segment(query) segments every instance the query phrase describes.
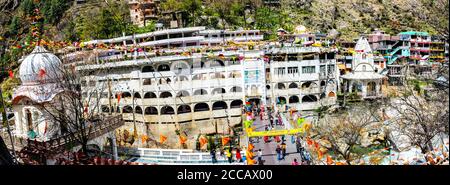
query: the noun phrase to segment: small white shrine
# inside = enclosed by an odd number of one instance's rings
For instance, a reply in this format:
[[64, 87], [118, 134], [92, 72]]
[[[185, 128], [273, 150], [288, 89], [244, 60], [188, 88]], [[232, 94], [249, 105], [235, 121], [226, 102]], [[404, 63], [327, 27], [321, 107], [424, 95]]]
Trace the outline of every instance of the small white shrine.
[[62, 74], [62, 64], [59, 58], [41, 46], [36, 46], [34, 50], [21, 62], [19, 70], [20, 79], [22, 83], [18, 88], [14, 89], [12, 101], [12, 106], [15, 117], [15, 136], [20, 138], [41, 141], [46, 141], [58, 135], [60, 131], [59, 127], [55, 127], [50, 116], [43, 109], [43, 104], [51, 102], [55, 97], [57, 95], [63, 91], [58, 82]]
[[361, 37], [358, 41], [355, 47], [355, 51], [353, 54], [352, 71], [340, 77], [343, 79], [344, 84], [343, 89], [344, 87], [345, 92], [350, 93], [354, 92], [361, 96], [362, 99], [371, 98], [377, 98], [382, 96], [381, 90], [382, 80], [385, 76], [379, 74], [375, 71], [373, 55], [372, 50], [366, 38]]

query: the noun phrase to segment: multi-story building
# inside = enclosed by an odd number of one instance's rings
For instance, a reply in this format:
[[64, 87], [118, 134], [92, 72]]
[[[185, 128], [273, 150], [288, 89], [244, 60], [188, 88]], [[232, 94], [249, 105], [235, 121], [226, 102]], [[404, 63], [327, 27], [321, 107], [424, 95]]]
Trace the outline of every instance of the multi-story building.
[[430, 46], [430, 54], [429, 58], [431, 62], [435, 62], [442, 63], [445, 61], [445, 54], [446, 48], [445, 44], [445, 39], [442, 38], [437, 36], [432, 36]]
[[133, 23], [133, 24], [137, 25], [141, 27], [147, 25], [148, 21], [154, 20], [158, 20], [158, 15], [160, 11], [160, 0], [130, 0], [128, 1], [130, 12], [130, 16]]
[[[183, 132], [190, 139], [186, 146], [194, 149], [196, 139], [199, 134], [230, 134], [231, 128], [239, 125], [242, 121], [243, 103], [248, 101], [257, 103], [283, 111], [293, 108], [297, 110], [312, 110], [316, 108], [335, 104], [337, 88], [339, 83], [335, 56], [335, 52], [323, 47], [307, 47], [297, 44], [285, 43], [283, 48], [275, 47], [262, 50], [263, 46], [245, 47], [248, 42], [262, 40], [258, 30], [227, 31], [207, 30], [198, 27], [158, 31], [141, 35], [129, 36], [99, 41], [91, 41], [84, 44], [113, 43], [125, 43], [125, 45], [143, 49], [132, 52], [113, 52], [108, 56], [97, 56], [95, 61], [103, 61], [92, 64], [85, 61], [78, 66], [77, 70], [86, 75], [82, 87], [109, 87], [99, 91], [96, 96], [100, 98], [101, 105], [97, 108], [99, 112], [122, 114], [126, 122], [123, 129], [131, 130], [136, 125], [138, 134], [156, 138], [160, 135], [168, 136], [168, 142], [176, 148], [178, 141], [177, 133]], [[224, 40], [228, 45], [217, 46], [217, 40]], [[242, 42], [239, 46], [230, 45], [228, 41]], [[83, 97], [89, 97], [92, 92], [83, 92]], [[137, 146], [146, 146], [138, 141]], [[146, 41], [147, 37], [155, 40]], [[191, 51], [187, 54], [182, 54], [186, 51]]]

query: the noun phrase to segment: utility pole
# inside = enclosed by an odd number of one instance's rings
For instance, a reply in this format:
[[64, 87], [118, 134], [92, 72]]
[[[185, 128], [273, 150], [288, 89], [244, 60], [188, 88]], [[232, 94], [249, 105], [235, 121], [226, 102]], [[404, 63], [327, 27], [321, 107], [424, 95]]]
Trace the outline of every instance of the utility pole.
[[13, 163], [17, 163], [16, 155], [14, 145], [14, 140], [12, 136], [10, 126], [7, 118], [6, 107], [4, 101], [1, 86], [0, 89], [0, 107], [2, 114], [2, 118], [4, 126], [6, 123], [7, 129], [8, 135], [9, 135], [12, 148], [13, 152]]

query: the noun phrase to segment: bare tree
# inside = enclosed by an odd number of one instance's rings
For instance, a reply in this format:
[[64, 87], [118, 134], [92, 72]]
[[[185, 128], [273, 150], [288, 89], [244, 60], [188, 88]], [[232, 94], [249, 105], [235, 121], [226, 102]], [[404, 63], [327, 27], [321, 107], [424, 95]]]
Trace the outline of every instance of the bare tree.
[[373, 104], [368, 104], [361, 107], [356, 107], [351, 110], [333, 115], [327, 115], [313, 128], [312, 133], [315, 133], [314, 137], [323, 140], [328, 144], [321, 146], [333, 152], [338, 156], [345, 160], [348, 164], [352, 164], [353, 160], [360, 158], [362, 154], [358, 153], [354, 151], [355, 147], [362, 145], [363, 133], [376, 128], [376, 124], [379, 123], [380, 119], [377, 113], [378, 106], [373, 106]]
[[[58, 78], [54, 78], [55, 82], [57, 85], [58, 95], [54, 97], [52, 101], [40, 105], [43, 111], [51, 120], [53, 127], [48, 129], [55, 134], [65, 135], [75, 142], [74, 144], [81, 146], [83, 152], [87, 152], [87, 144], [93, 131], [93, 126], [98, 123], [104, 120], [104, 118], [100, 113], [100, 100], [106, 93], [108, 98], [111, 98], [111, 93], [108, 93], [107, 83], [96, 83], [97, 81], [95, 75], [102, 72], [102, 70], [96, 70], [95, 72], [88, 70], [76, 70], [74, 65], [66, 65], [63, 67], [56, 67], [46, 73], [55, 73]], [[87, 83], [86, 78], [90, 78], [93, 78]], [[110, 105], [107, 109], [111, 109]]]
[[[438, 89], [431, 90], [426, 93], [426, 95], [421, 93], [419, 89], [413, 89], [415, 88], [408, 85], [401, 89], [401, 96], [398, 98], [391, 101], [390, 108], [395, 111], [396, 116], [393, 120], [397, 124], [393, 126], [400, 134], [407, 137], [409, 141], [407, 142], [412, 146], [416, 146], [420, 148], [423, 154], [433, 150], [433, 140], [441, 134], [448, 134], [449, 114], [448, 93], [445, 92]], [[419, 92], [415, 91], [419, 90]]]

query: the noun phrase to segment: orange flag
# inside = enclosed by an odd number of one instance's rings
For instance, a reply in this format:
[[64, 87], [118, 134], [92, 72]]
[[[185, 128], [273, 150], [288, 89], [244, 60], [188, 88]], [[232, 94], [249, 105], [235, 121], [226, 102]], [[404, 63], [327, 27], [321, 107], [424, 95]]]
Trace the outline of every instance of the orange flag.
[[202, 147], [208, 142], [206, 138], [204, 137], [200, 137], [200, 142], [199, 140], [200, 144], [200, 147]]
[[149, 138], [145, 135], [142, 135], [141, 137], [142, 143], [145, 143], [148, 139]]
[[188, 139], [184, 136], [180, 136], [180, 142], [181, 144], [185, 144], [187, 140]]
[[331, 157], [332, 156], [327, 155], [327, 165], [332, 165], [334, 162]]
[[222, 145], [225, 145], [229, 142], [230, 138], [228, 137], [223, 137], [222, 140]]
[[254, 146], [254, 145], [250, 143], [248, 147], [249, 152], [250, 151], [253, 150]]
[[167, 137], [163, 135], [160, 135], [160, 142], [161, 144], [165, 142], [167, 139]]

